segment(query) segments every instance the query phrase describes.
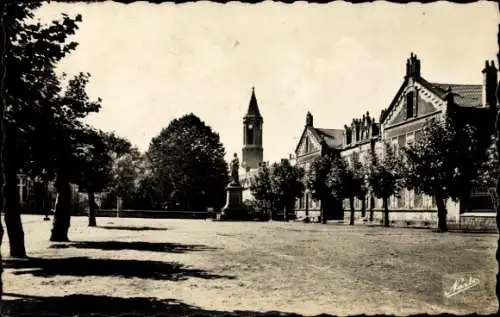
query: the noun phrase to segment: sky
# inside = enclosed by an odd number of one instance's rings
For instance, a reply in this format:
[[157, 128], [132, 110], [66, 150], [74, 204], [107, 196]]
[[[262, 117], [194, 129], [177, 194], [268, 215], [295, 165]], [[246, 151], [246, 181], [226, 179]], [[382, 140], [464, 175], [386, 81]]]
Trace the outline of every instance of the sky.
[[173, 119], [192, 112], [219, 133], [228, 161], [235, 151], [240, 158], [243, 139], [242, 118], [247, 110], [253, 85], [264, 122], [263, 129], [264, 160], [274, 162], [293, 153], [304, 127], [307, 110], [313, 114], [315, 128], [340, 128], [368, 111], [378, 120], [381, 110], [388, 106], [403, 81], [406, 60], [413, 51], [420, 58], [422, 76], [430, 81], [460, 84], [481, 84], [484, 60], [496, 60], [499, 13], [496, 2], [480, 2], [460, 5], [443, 2], [428, 4], [394, 4], [383, 2], [356, 4], [337, 2], [326, 4], [309, 4], [305, 2], [290, 4], [267, 2], [253, 5], [234, 2], [225, 5], [209, 2], [152, 4], [145, 2], [122, 4], [108, 1], [99, 3], [73, 3], [51, 2], [38, 10], [37, 17], [48, 22], [59, 17], [63, 12], [73, 16], [79, 13], [84, 18], [78, 31], [71, 39], [79, 43], [78, 49], [58, 64], [58, 71], [70, 74], [89, 72], [92, 76], [88, 88], [89, 96], [103, 99], [101, 112], [88, 116], [87, 122], [105, 131], [113, 131], [128, 139], [142, 151], [146, 151], [151, 140]]

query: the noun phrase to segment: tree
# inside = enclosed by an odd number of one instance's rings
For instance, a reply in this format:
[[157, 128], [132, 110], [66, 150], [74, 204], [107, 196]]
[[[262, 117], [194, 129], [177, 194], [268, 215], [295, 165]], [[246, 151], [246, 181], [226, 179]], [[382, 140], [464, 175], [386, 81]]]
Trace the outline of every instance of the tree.
[[492, 135], [490, 139], [490, 144], [486, 151], [486, 158], [481, 162], [478, 170], [476, 179], [474, 181], [475, 184], [482, 185], [488, 188], [492, 188], [496, 187], [497, 177], [499, 162], [499, 151], [497, 147], [498, 139], [498, 135]]
[[406, 163], [405, 183], [409, 188], [435, 197], [438, 215], [438, 229], [443, 232], [447, 231], [446, 215], [447, 217], [446, 200], [451, 199], [456, 202], [463, 194], [463, 188], [469, 188], [476, 177], [478, 170], [477, 164], [481, 162], [477, 156], [473, 129], [467, 125], [459, 127], [453, 119], [447, 116], [445, 120], [439, 121], [433, 119], [428, 121], [423, 130], [422, 137], [405, 150]]
[[345, 158], [341, 157], [336, 157], [328, 174], [327, 177], [326, 183], [332, 194], [336, 199], [349, 199], [350, 207], [350, 225], [354, 225], [354, 219], [355, 213], [354, 200], [355, 196], [358, 191], [359, 184], [356, 178], [356, 176], [352, 169], [349, 165]]
[[151, 163], [152, 171], [159, 188], [163, 201], [179, 207], [184, 210], [191, 210], [206, 209], [207, 207], [222, 208], [225, 202], [226, 196], [225, 190], [229, 181], [228, 168], [224, 159], [225, 151], [218, 134], [192, 113], [173, 120], [168, 127], [164, 128], [158, 136], [152, 139], [147, 154]]
[[80, 165], [76, 167], [80, 172], [80, 177], [78, 183], [80, 190], [87, 192], [88, 196], [89, 210], [89, 226], [96, 226], [96, 209], [95, 194], [103, 191], [112, 182], [112, 163], [111, 152], [107, 140], [107, 135], [103, 132], [90, 128], [89, 127], [85, 133], [86, 139], [86, 146], [80, 159]]
[[17, 179], [17, 173], [29, 163], [31, 149], [36, 143], [31, 142], [37, 130], [36, 126], [43, 120], [43, 106], [47, 104], [57, 92], [59, 86], [54, 80], [54, 65], [76, 47], [76, 43], [67, 41], [67, 37], [75, 32], [77, 28], [76, 23], [81, 19], [80, 15], [73, 18], [63, 15], [62, 20], [54, 21], [49, 25], [30, 22], [34, 10], [42, 5], [39, 3], [11, 2], [2, 6], [2, 22], [5, 38], [5, 55], [2, 80], [5, 90], [3, 115], [2, 148], [3, 153], [2, 162], [6, 168], [4, 183], [4, 200], [5, 208], [4, 217], [9, 237], [11, 257], [25, 257], [24, 234], [21, 222], [19, 200], [16, 187]]
[[129, 151], [121, 154], [115, 152], [115, 158], [112, 169], [113, 169], [113, 191], [116, 196], [122, 199], [127, 199], [135, 194], [138, 186], [138, 178], [142, 171], [141, 165], [143, 157], [137, 148], [131, 147]]
[[402, 184], [402, 173], [401, 169], [402, 163], [400, 159], [398, 159], [392, 149], [391, 145], [388, 143], [384, 143], [384, 154], [381, 160], [377, 155], [375, 149], [371, 149], [370, 156], [370, 162], [368, 176], [368, 182], [372, 192], [377, 198], [382, 199], [384, 216], [383, 222], [385, 227], [389, 227], [389, 209], [388, 202], [390, 197], [394, 195], [398, 197]]
[[[350, 167], [352, 172], [355, 192], [355, 196], [361, 201], [362, 205], [361, 207], [362, 217], [365, 217], [366, 211], [366, 199], [368, 192], [368, 184], [367, 180], [368, 176], [368, 167], [361, 162], [358, 152], [354, 152], [352, 156], [352, 163]], [[351, 218], [353, 223], [355, 221]]]
[[271, 182], [271, 175], [268, 164], [262, 164], [260, 165], [256, 176], [251, 179], [250, 184], [250, 190], [253, 196], [256, 201], [258, 207], [268, 213], [272, 219], [275, 212], [275, 202], [276, 200], [272, 191]]
[[[54, 164], [50, 166], [56, 175], [55, 186], [57, 190], [57, 197], [53, 225], [50, 241], [68, 241], [68, 232], [70, 225], [71, 213], [71, 192], [70, 183], [78, 183], [81, 179], [81, 168], [82, 157], [86, 155], [88, 144], [88, 130], [82, 121], [89, 113], [99, 111], [101, 104], [100, 98], [92, 102], [86, 92], [86, 86], [91, 75], [87, 73], [80, 73], [69, 81], [66, 88], [63, 92], [53, 103], [53, 114], [51, 122], [52, 129], [50, 129], [52, 142], [49, 141], [46, 145], [50, 150], [48, 153]], [[78, 168], [71, 168], [74, 166], [78, 166]]]
[[335, 198], [333, 196], [331, 191], [328, 187], [326, 182], [327, 180], [327, 176], [331, 169], [334, 161], [334, 154], [329, 154], [320, 157], [313, 162], [309, 171], [307, 175], [307, 188], [310, 190], [312, 199], [321, 201], [321, 220], [323, 224], [327, 224], [327, 218], [325, 214], [325, 210]]
[[303, 180], [305, 173], [302, 167], [292, 166], [288, 160], [283, 160], [279, 163], [273, 163], [271, 170], [271, 175], [270, 179], [271, 191], [274, 197], [276, 204], [279, 209], [284, 211], [284, 220], [288, 221], [288, 214], [293, 213], [296, 199], [304, 194], [305, 186]]

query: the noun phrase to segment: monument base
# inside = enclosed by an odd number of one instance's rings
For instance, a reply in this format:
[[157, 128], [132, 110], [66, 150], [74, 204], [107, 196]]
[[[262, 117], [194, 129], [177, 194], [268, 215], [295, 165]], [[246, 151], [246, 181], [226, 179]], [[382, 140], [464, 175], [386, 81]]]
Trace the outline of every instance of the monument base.
[[217, 217], [218, 220], [250, 220], [250, 215], [248, 211], [244, 206], [242, 196], [243, 188], [240, 184], [236, 183], [231, 183], [227, 188], [227, 197], [226, 204], [223, 208], [221, 212]]

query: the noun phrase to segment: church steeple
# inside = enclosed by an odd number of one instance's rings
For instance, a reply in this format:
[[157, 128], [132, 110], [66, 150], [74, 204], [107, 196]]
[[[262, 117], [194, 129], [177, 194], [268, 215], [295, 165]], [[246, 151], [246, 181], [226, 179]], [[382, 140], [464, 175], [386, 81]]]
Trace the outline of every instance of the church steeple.
[[255, 94], [255, 89], [256, 88], [252, 87], [252, 92], [250, 101], [248, 109], [246, 114], [245, 117], [253, 117], [262, 118], [261, 114], [260, 113], [257, 101]]
[[252, 87], [252, 92], [247, 112], [243, 119], [243, 134], [242, 165], [246, 170], [257, 168], [263, 160], [262, 134], [263, 128], [263, 119], [260, 113], [254, 87]]

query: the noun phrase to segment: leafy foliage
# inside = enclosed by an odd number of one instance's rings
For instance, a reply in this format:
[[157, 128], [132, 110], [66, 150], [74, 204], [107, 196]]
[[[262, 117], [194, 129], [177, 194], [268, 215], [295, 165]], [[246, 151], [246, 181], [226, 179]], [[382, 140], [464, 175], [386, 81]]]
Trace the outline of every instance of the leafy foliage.
[[257, 175], [251, 179], [250, 184], [250, 190], [252, 194], [256, 201], [257, 206], [261, 209], [268, 211], [272, 211], [275, 207], [274, 204], [276, 199], [272, 191], [271, 182], [271, 175], [270, 170], [268, 164], [263, 164], [259, 167]]
[[353, 172], [345, 158], [341, 157], [336, 157], [333, 162], [331, 169], [327, 175], [326, 184], [330, 191], [333, 197], [337, 199], [349, 198], [353, 197], [358, 190], [358, 183]]
[[332, 168], [335, 159], [333, 155], [325, 155], [318, 158], [312, 163], [307, 176], [307, 187], [311, 193], [311, 197], [316, 200], [322, 200], [327, 199], [332, 197], [332, 193], [327, 184], [327, 178], [328, 174]]
[[283, 160], [279, 163], [274, 163], [270, 168], [267, 163], [259, 167], [258, 173], [251, 181], [250, 189], [259, 207], [272, 213], [273, 218], [278, 211], [286, 211], [287, 214], [293, 210], [296, 198], [302, 196], [305, 189], [304, 179], [305, 173], [301, 167], [296, 166], [292, 166], [288, 160]]
[[204, 209], [209, 206], [219, 208], [225, 204], [225, 188], [229, 180], [227, 164], [224, 159], [225, 151], [218, 134], [192, 113], [172, 121], [167, 128], [163, 129], [159, 135], [152, 140], [147, 154], [151, 163], [152, 171], [158, 185], [162, 199], [185, 210]]
[[458, 201], [462, 189], [476, 179], [477, 165], [480, 161], [476, 158], [474, 131], [469, 125], [459, 129], [450, 118], [442, 121], [429, 120], [423, 130], [422, 137], [409, 147], [405, 149], [406, 167], [406, 186], [429, 195], [445, 199], [450, 198]]
[[305, 186], [303, 180], [305, 173], [301, 167], [291, 165], [289, 160], [283, 160], [279, 163], [275, 163], [272, 165], [271, 182], [271, 191], [273, 194], [279, 209], [283, 209], [287, 212], [293, 210], [296, 198], [300, 197], [304, 194]]
[[476, 184], [483, 185], [487, 187], [496, 187], [498, 177], [499, 165], [499, 154], [497, 145], [498, 143], [498, 137], [492, 134], [490, 144], [486, 151], [486, 160], [482, 161], [478, 171], [476, 179], [474, 181]]
[[368, 183], [375, 197], [383, 199], [387, 199], [393, 195], [398, 196], [403, 184], [402, 179], [403, 175], [402, 162], [395, 154], [389, 143], [384, 143], [384, 149], [383, 158], [379, 158], [374, 148], [370, 151], [370, 163], [368, 167]]

